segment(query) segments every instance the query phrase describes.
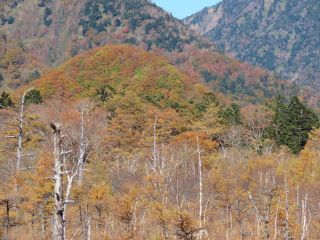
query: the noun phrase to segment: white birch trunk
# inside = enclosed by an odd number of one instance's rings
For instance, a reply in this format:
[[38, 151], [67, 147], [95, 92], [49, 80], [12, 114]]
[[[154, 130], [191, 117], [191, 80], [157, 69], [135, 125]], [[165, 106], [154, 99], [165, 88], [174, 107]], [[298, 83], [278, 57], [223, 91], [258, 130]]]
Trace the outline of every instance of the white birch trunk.
[[81, 114], [81, 118], [80, 135], [80, 140], [79, 157], [78, 162], [79, 166], [79, 170], [78, 183], [81, 184], [82, 184], [83, 179], [83, 175], [85, 160], [86, 150], [87, 146], [85, 143], [84, 123], [84, 110], [82, 110]]
[[[201, 153], [199, 141], [199, 137], [197, 137], [197, 144], [198, 162], [199, 186], [199, 226], [201, 230], [203, 227], [203, 194], [202, 177], [202, 164]], [[200, 240], [202, 239], [202, 236], [200, 234]]]
[[279, 211], [280, 199], [278, 199], [278, 201], [277, 206], [275, 219], [274, 224], [274, 240], [278, 239], [277, 238], [278, 230], [278, 215]]
[[87, 233], [86, 240], [91, 240], [91, 219], [88, 219], [87, 224]]
[[310, 213], [310, 217], [308, 220], [307, 211], [307, 202], [308, 196], [307, 193], [304, 200], [302, 200], [302, 206], [301, 204], [302, 210], [302, 227], [301, 240], [307, 240], [308, 238], [308, 232], [309, 224], [311, 220], [311, 215]]
[[22, 153], [23, 149], [23, 137], [24, 131], [23, 133], [24, 117], [25, 99], [27, 93], [31, 91], [34, 88], [32, 88], [23, 93], [21, 100], [19, 112], [19, 118], [18, 137], [18, 141], [16, 155], [16, 170], [19, 171], [21, 167], [21, 163], [23, 155]]
[[290, 240], [289, 225], [289, 203], [288, 198], [289, 192], [288, 187], [287, 178], [285, 178], [285, 189], [286, 193], [285, 206], [286, 217], [285, 222], [285, 240]]
[[[67, 160], [68, 158], [67, 154], [74, 152], [72, 151], [63, 152], [62, 147], [62, 141], [60, 123], [51, 123], [50, 125], [53, 130], [54, 144], [54, 203], [55, 211], [54, 215], [53, 234], [53, 240], [66, 240], [66, 213], [68, 204], [72, 202], [70, 198], [73, 184], [76, 177], [79, 173], [81, 166], [84, 162], [80, 162], [85, 158], [78, 158], [76, 163], [72, 163], [70, 168], [66, 167], [68, 166]], [[66, 187], [64, 187], [63, 178], [66, 175], [67, 183]], [[84, 153], [85, 155], [85, 148]]]
[[156, 115], [153, 127], [153, 156], [152, 169], [155, 173], [157, 171], [158, 163], [158, 156], [157, 139], [157, 135], [156, 131], [157, 125], [157, 121], [158, 117]]
[[51, 128], [53, 129], [54, 147], [54, 153], [53, 151], [54, 157], [54, 211], [53, 234], [53, 240], [65, 240], [65, 234], [64, 223], [65, 219], [64, 214], [65, 213], [64, 208], [63, 185], [63, 173], [62, 166], [63, 168], [62, 149], [62, 144], [60, 124], [58, 122], [57, 124], [51, 123]]

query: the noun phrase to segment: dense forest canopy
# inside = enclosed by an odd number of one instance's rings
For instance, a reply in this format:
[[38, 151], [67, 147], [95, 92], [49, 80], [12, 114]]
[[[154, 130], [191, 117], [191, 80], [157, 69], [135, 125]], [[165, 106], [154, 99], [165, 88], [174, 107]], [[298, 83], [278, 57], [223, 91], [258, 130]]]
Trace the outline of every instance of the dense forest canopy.
[[280, 96], [267, 100], [265, 104], [226, 104], [207, 87], [172, 65], [162, 56], [125, 45], [107, 45], [72, 58], [46, 75], [13, 92], [3, 92], [0, 98], [1, 130], [0, 152], [1, 183], [0, 188], [0, 207], [1, 235], [5, 239], [50, 239], [123, 239], [308, 239], [318, 239], [320, 222], [318, 205], [320, 177], [318, 146], [320, 136], [318, 115], [296, 96], [286, 99]]
[[[265, 97], [271, 97], [281, 93], [288, 95], [297, 95], [306, 96], [310, 104], [317, 105], [317, 97], [309, 91], [299, 91], [294, 84], [281, 79], [274, 74], [265, 70], [239, 61], [218, 51], [214, 44], [190, 30], [186, 25], [148, 0], [55, 0], [36, 0], [15, 0], [0, 2], [0, 87], [7, 88], [16, 88], [29, 83], [47, 74], [54, 67], [58, 66], [68, 59], [91, 49], [108, 44], [130, 44], [166, 56], [172, 64], [186, 72], [192, 78], [200, 82], [205, 81], [215, 93], [234, 99], [253, 103], [262, 102]], [[8, 22], [10, 16], [15, 20]]]
[[[305, 82], [318, 74], [309, 71], [317, 67], [316, 52], [309, 53], [315, 42], [314, 33], [317, 4], [304, 1], [292, 5], [291, 0], [277, 1], [226, 0], [215, 7], [206, 9], [185, 24], [148, 0], [1, 0], [0, 6], [0, 240], [72, 240], [235, 240], [282, 239], [320, 240], [320, 165], [319, 94], [314, 87], [296, 86], [299, 76]], [[239, 51], [251, 58], [244, 58], [290, 76], [292, 71], [298, 71], [291, 81], [281, 80], [277, 74], [235, 59], [221, 50], [221, 45], [228, 52], [245, 48], [248, 43], [251, 50], [258, 48], [258, 52]], [[205, 21], [198, 27], [218, 28], [218, 41], [216, 45], [193, 30], [197, 21]], [[248, 36], [246, 29], [255, 32], [258, 22], [253, 19], [264, 19], [260, 25], [271, 24], [266, 31]], [[272, 17], [292, 13], [279, 19], [276, 23]], [[284, 64], [289, 62], [294, 63], [288, 70]], [[300, 41], [310, 43], [301, 49]], [[233, 13], [240, 17], [228, 18]], [[298, 25], [306, 29], [299, 32]], [[232, 24], [223, 24], [229, 19]]]

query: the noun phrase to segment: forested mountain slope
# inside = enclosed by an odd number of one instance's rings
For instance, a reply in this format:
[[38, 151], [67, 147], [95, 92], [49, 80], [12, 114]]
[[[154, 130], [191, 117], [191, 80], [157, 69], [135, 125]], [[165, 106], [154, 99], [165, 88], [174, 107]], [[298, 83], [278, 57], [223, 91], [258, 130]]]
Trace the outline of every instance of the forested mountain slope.
[[320, 27], [320, 1], [305, 1], [293, 0], [276, 1], [272, 0], [225, 0], [215, 6], [207, 8], [185, 19], [184, 22], [194, 30], [211, 39], [219, 48], [241, 60], [267, 69], [276, 71], [281, 77], [289, 79], [302, 85], [308, 85], [320, 89], [320, 50], [319, 43], [320, 35], [319, 31]]
[[11, 77], [20, 80], [31, 80], [27, 72], [17, 70], [25, 67], [30, 70], [37, 67], [40, 63], [50, 66], [58, 65], [69, 57], [96, 46], [100, 46], [109, 43], [125, 43], [136, 44], [149, 49], [157, 47], [169, 52], [180, 51], [188, 44], [208, 47], [200, 38], [192, 35], [182, 23], [147, 0], [121, 0], [108, 1], [92, 0], [68, 1], [60, 0], [56, 1], [48, 0], [27, 0], [23, 1], [15, 1], [1, 2], [0, 14], [1, 18], [1, 42], [2, 72], [11, 67], [15, 74], [3, 77]]
[[234, 239], [258, 239], [286, 235], [293, 240], [307, 235], [311, 239], [319, 239], [319, 191], [320, 179], [319, 138], [319, 120], [314, 112], [296, 97], [289, 99], [279, 97], [269, 101], [269, 105], [248, 105], [241, 108], [235, 104], [222, 106], [210, 89], [168, 62], [163, 56], [126, 45], [106, 45], [77, 55], [26, 86], [16, 90], [12, 96], [5, 94], [0, 94], [0, 171], [0, 238], [25, 240], [36, 239], [83, 239], [138, 240], [171, 239], [190, 240], [201, 236], [219, 240], [232, 235]]
[[1, 80], [3, 86], [15, 87], [38, 78], [50, 68], [57, 65], [70, 57], [89, 49], [109, 43], [123, 43], [137, 45], [144, 49], [164, 53], [172, 63], [185, 71], [193, 78], [210, 84], [215, 91], [249, 101], [258, 101], [267, 96], [271, 96], [290, 87], [284, 82], [277, 79], [269, 73], [263, 70], [240, 62], [215, 51], [215, 47], [207, 40], [192, 32], [184, 24], [149, 1], [145, 0], [70, 0], [66, 1], [60, 0], [55, 1], [47, 0], [26, 0], [22, 1], [9, 1], [1, 2], [0, 51], [1, 56], [0, 65]]
[[[289, 95], [295, 92], [293, 86], [276, 78], [267, 71], [240, 62], [216, 51], [213, 45], [190, 31], [186, 26], [147, 0], [6, 0], [0, 2], [1, 42], [0, 67], [2, 86], [0, 97], [0, 239], [107, 240], [162, 240], [279, 239], [320, 239], [319, 191], [320, 183], [319, 131], [320, 121], [318, 115], [299, 97]], [[278, 92], [286, 95], [274, 97]]]

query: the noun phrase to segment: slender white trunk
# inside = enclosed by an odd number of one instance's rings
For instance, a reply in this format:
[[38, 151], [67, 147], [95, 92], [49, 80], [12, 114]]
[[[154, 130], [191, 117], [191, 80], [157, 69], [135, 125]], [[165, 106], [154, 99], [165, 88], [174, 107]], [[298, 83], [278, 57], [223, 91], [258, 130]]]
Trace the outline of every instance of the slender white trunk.
[[[200, 229], [203, 228], [203, 194], [202, 177], [202, 164], [201, 153], [199, 141], [199, 137], [197, 137], [197, 147], [198, 159], [198, 163], [199, 181], [199, 225]], [[200, 236], [200, 240], [202, 239], [202, 236]]]
[[42, 239], [46, 239], [46, 222], [47, 224], [45, 212], [44, 208], [45, 209], [44, 205], [41, 204], [40, 207], [40, 211], [41, 223], [41, 227]]
[[88, 219], [87, 226], [88, 224], [87, 229], [87, 236], [86, 240], [91, 240], [91, 219]]
[[229, 223], [229, 206], [227, 203], [227, 209], [226, 207], [227, 211], [227, 215], [226, 213], [227, 220], [227, 224], [225, 225], [227, 225], [226, 236], [226, 240], [229, 240], [229, 234], [230, 230]]
[[278, 229], [277, 231], [278, 222], [278, 215], [279, 211], [280, 199], [278, 199], [278, 201], [277, 206], [275, 219], [274, 224], [274, 240], [278, 239], [277, 238]]
[[137, 211], [136, 206], [136, 202], [133, 208], [133, 235], [135, 236], [136, 235], [137, 227], [137, 218], [136, 213]]
[[82, 110], [81, 114], [81, 118], [80, 135], [80, 139], [79, 156], [78, 162], [79, 164], [79, 170], [78, 183], [81, 184], [83, 180], [83, 174], [85, 161], [86, 151], [87, 146], [85, 142], [84, 124], [84, 110]]
[[21, 163], [23, 155], [22, 156], [23, 146], [23, 137], [24, 131], [23, 133], [24, 118], [24, 114], [25, 100], [26, 94], [32, 90], [33, 89], [30, 89], [25, 92], [24, 92], [22, 97], [21, 99], [19, 113], [19, 117], [18, 136], [18, 141], [16, 155], [16, 170], [19, 171], [21, 167]]
[[300, 191], [299, 186], [297, 186], [296, 195], [297, 212], [297, 222], [300, 223]]
[[259, 211], [255, 201], [254, 200], [250, 192], [248, 193], [249, 197], [250, 201], [251, 201], [253, 206], [256, 213], [257, 225], [257, 234], [260, 238], [260, 231], [263, 221], [262, 217]]
[[288, 198], [289, 192], [288, 187], [287, 178], [285, 178], [285, 192], [286, 196], [285, 203], [285, 210], [286, 214], [285, 223], [285, 240], [290, 240], [289, 225], [289, 203]]
[[62, 149], [62, 144], [60, 124], [58, 122], [57, 124], [51, 123], [51, 127], [53, 131], [54, 145], [54, 150], [53, 154], [54, 156], [54, 212], [53, 235], [53, 240], [65, 240], [65, 236], [64, 223], [65, 219], [64, 215], [65, 211], [64, 212], [63, 183], [63, 173], [62, 166], [63, 168]]
[[157, 171], [158, 163], [159, 159], [158, 161], [158, 156], [157, 139], [157, 135], [156, 131], [157, 125], [157, 121], [158, 117], [156, 115], [153, 127], [153, 156], [152, 169], [155, 173]]
[[310, 213], [310, 218], [308, 221], [307, 210], [307, 203], [308, 195], [306, 194], [305, 198], [302, 202], [301, 209], [302, 207], [302, 227], [301, 240], [306, 240], [308, 237], [308, 229], [311, 218], [311, 214]]
[[206, 225], [207, 219], [207, 210], [210, 203], [210, 200], [207, 200], [207, 201], [204, 208], [203, 215], [203, 224]]
[[63, 209], [62, 207], [63, 215], [62, 213], [63, 219], [63, 232], [64, 240], [66, 237], [66, 224], [67, 226], [66, 216], [67, 208], [68, 204], [72, 202], [70, 199], [71, 191], [73, 185], [74, 179], [76, 176], [78, 172], [78, 166], [76, 172], [72, 173], [72, 175], [68, 174], [69, 171], [66, 168], [66, 162], [64, 157], [63, 165], [65, 168], [65, 170], [64, 170], [67, 174], [67, 184], [65, 196], [61, 197], [63, 198]]

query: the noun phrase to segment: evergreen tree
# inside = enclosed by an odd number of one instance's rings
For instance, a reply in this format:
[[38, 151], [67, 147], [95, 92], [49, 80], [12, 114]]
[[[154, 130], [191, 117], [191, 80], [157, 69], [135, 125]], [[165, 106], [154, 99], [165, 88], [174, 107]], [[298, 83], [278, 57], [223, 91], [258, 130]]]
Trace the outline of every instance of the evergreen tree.
[[5, 92], [2, 92], [1, 96], [0, 97], [0, 110], [1, 108], [14, 107], [14, 104], [9, 94]]
[[195, 106], [198, 113], [202, 114], [206, 112], [208, 108], [211, 104], [218, 106], [219, 104], [217, 100], [215, 95], [212, 93], [206, 93], [203, 97]]
[[103, 85], [98, 87], [100, 88], [96, 89], [96, 94], [100, 99], [103, 102], [108, 101], [115, 93], [115, 89], [111, 86], [109, 84], [105, 85]]
[[287, 123], [289, 120], [288, 108], [284, 98], [283, 96], [277, 96], [273, 103], [269, 106], [273, 112], [273, 116], [272, 121], [270, 125], [267, 130], [268, 136], [269, 137], [275, 140], [278, 146], [282, 145], [286, 145], [288, 133]]
[[242, 123], [241, 118], [240, 108], [239, 105], [233, 103], [233, 104], [220, 112], [220, 114], [219, 114], [222, 120], [222, 124], [229, 126], [235, 125], [239, 125]]
[[43, 102], [42, 97], [39, 90], [35, 89], [34, 89], [30, 91], [29, 91], [26, 96], [25, 99], [26, 103], [39, 104], [41, 104]]
[[309, 132], [314, 128], [319, 127], [319, 120], [317, 116], [313, 110], [304, 104], [295, 96], [291, 98], [289, 103], [286, 103], [284, 98], [279, 96], [276, 99], [272, 107], [273, 112], [274, 112], [271, 124], [270, 125], [267, 130], [268, 136], [269, 137], [275, 140], [278, 146], [283, 145], [288, 146], [293, 153], [297, 153], [301, 151], [304, 147], [307, 142]]
[[290, 102], [288, 107], [289, 119], [291, 124], [288, 126], [290, 130], [289, 133], [289, 139], [292, 140], [288, 142], [288, 147], [295, 153], [296, 153], [303, 149], [308, 140], [308, 135], [311, 130], [315, 128], [319, 127], [319, 121], [318, 117], [313, 110], [309, 108], [301, 102], [297, 97], [293, 97]]

